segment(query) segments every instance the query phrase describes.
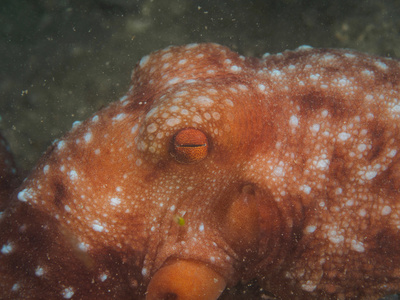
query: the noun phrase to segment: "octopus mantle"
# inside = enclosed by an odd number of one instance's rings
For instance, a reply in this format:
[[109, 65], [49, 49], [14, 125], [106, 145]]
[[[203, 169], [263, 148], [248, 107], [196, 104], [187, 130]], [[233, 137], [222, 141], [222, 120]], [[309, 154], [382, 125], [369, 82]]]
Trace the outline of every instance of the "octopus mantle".
[[0, 245], [0, 295], [10, 299], [217, 299], [226, 287], [256, 279], [263, 288], [281, 299], [322, 299], [375, 298], [400, 291], [400, 65], [398, 61], [345, 50], [301, 48], [274, 55], [265, 55], [260, 59], [243, 57], [217, 44], [193, 44], [163, 49], [143, 58], [132, 73], [132, 85], [125, 96], [82, 123], [76, 122], [70, 132], [52, 144], [25, 181], [15, 190], [16, 173], [5, 141], [1, 142], [2, 154]]

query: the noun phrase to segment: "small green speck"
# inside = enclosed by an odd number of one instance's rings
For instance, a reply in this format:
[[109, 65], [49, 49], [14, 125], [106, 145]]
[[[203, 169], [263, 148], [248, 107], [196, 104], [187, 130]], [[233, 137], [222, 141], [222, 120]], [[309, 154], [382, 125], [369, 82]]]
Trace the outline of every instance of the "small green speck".
[[185, 219], [183, 217], [176, 215], [174, 217], [174, 221], [180, 226], [184, 226], [185, 224]]

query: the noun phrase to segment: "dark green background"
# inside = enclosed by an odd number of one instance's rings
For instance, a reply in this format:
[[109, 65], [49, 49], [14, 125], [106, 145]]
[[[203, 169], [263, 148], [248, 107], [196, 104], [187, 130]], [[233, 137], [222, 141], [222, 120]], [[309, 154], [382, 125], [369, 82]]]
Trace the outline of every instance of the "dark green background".
[[141, 1], [111, 0], [78, 0], [64, 1], [0, 0], [0, 114], [2, 118], [0, 128], [10, 142], [19, 166], [28, 171], [52, 141], [70, 128], [73, 121], [82, 120], [101, 107], [123, 95], [127, 89], [132, 68], [139, 59], [150, 52], [167, 46], [196, 42], [215, 42], [223, 44], [245, 55], [259, 56], [266, 52], [274, 53], [306, 44], [319, 47], [353, 48], [361, 51], [384, 56], [400, 57], [400, 1], [370, 1], [350, 0], [328, 1], [315, 0], [299, 1], [290, 0], [274, 1], [244, 1], [145, 0]]

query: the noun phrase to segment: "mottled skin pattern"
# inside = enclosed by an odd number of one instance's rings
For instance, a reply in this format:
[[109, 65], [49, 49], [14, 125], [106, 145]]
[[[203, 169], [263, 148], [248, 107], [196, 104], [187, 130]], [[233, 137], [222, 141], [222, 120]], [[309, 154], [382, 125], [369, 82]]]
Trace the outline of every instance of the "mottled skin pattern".
[[[16, 191], [8, 208], [2, 213], [0, 243], [0, 294], [9, 299], [143, 299], [151, 280], [147, 298], [216, 299], [224, 287], [255, 278], [269, 291], [283, 299], [346, 299], [360, 297], [373, 299], [400, 291], [400, 65], [398, 61], [370, 56], [352, 51], [315, 49], [305, 47], [260, 59], [242, 57], [226, 48], [211, 43], [167, 48], [142, 59], [132, 75], [132, 85], [127, 94], [83, 123], [76, 123], [63, 139], [55, 141], [29, 176]], [[177, 158], [175, 146], [178, 132], [191, 127], [201, 136], [193, 144], [208, 142], [201, 159], [194, 155], [193, 161]], [[192, 267], [199, 270], [194, 283], [214, 282], [197, 295], [192, 287], [185, 290]], [[165, 290], [182, 279], [183, 290]], [[182, 145], [199, 149], [205, 145]], [[215, 296], [203, 296], [209, 291]]]

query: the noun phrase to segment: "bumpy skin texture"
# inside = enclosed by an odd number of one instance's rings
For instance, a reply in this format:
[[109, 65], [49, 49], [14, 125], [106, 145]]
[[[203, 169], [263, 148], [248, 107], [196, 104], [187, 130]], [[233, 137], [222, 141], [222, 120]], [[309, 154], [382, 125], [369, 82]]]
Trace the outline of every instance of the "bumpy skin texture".
[[[143, 58], [132, 74], [132, 85], [127, 94], [83, 123], [76, 123], [65, 137], [51, 146], [27, 179], [15, 193], [10, 205], [2, 214], [0, 241], [0, 294], [13, 299], [144, 299], [150, 280], [149, 294], [171, 296], [176, 292], [168, 290], [170, 275], [182, 274], [182, 284], [176, 294], [183, 299], [203, 299], [201, 295], [212, 295], [215, 299], [224, 287], [255, 278], [269, 291], [284, 299], [337, 299], [361, 297], [377, 298], [400, 290], [400, 131], [400, 65], [398, 61], [370, 56], [352, 51], [316, 49], [305, 47], [260, 59], [242, 57], [215, 43], [167, 48]], [[200, 295], [191, 295], [184, 282], [194, 266], [202, 270], [193, 281], [200, 289], [212, 278], [209, 290]]]

